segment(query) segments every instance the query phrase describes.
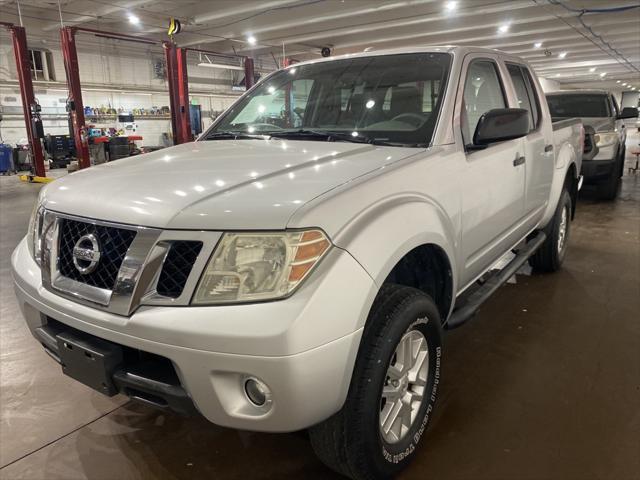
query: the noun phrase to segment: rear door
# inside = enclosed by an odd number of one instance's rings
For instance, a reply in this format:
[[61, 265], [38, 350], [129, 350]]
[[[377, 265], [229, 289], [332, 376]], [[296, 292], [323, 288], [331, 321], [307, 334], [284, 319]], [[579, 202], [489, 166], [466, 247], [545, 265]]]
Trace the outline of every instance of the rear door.
[[524, 141], [525, 173], [526, 171], [525, 187], [524, 212], [525, 216], [519, 234], [524, 235], [537, 224], [545, 211], [549, 198], [554, 171], [553, 133], [551, 124], [547, 122], [542, 122], [540, 98], [534, 80], [526, 66], [508, 62], [506, 65], [514, 92], [516, 102], [512, 107], [525, 109], [529, 111], [530, 130]]
[[[492, 144], [483, 150], [465, 149], [465, 165], [460, 187], [462, 192], [461, 227], [461, 249], [464, 262], [461, 273], [462, 285], [465, 286], [488, 268], [517, 241], [517, 227], [521, 222], [524, 212], [525, 168], [520, 159], [525, 155], [524, 138]], [[504, 80], [506, 73], [493, 55], [468, 55], [463, 63], [462, 78], [464, 84], [459, 95], [462, 99], [460, 109], [460, 126], [464, 145], [473, 144], [473, 136], [480, 117], [491, 109], [509, 107], [508, 93]]]

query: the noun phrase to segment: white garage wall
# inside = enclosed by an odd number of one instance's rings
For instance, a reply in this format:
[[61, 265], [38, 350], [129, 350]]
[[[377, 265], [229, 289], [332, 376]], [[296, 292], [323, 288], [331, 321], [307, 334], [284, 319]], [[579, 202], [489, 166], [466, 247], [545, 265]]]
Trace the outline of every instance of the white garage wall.
[[[154, 78], [154, 62], [163, 58], [162, 50], [143, 45], [125, 46], [121, 44], [104, 46], [93, 51], [79, 50], [78, 55], [81, 81], [83, 86], [83, 104], [95, 108], [105, 107], [128, 112], [134, 109], [169, 106], [167, 81]], [[243, 76], [242, 72], [238, 72], [200, 67], [195, 64], [199, 61], [196, 55], [189, 54], [189, 73], [190, 91], [197, 92], [190, 96], [192, 102], [201, 105], [205, 127], [210, 124], [214, 116], [232, 104], [240, 94], [231, 90], [232, 83]], [[0, 125], [3, 141], [12, 145], [24, 140], [26, 135], [19, 88], [16, 84], [17, 78], [13, 49], [6, 36], [0, 39], [0, 103], [4, 118]], [[53, 58], [55, 81], [46, 83], [38, 82], [35, 87], [36, 97], [42, 107], [45, 134], [68, 134], [68, 129], [65, 108], [67, 94], [65, 73], [61, 51], [53, 48], [47, 48]], [[144, 117], [140, 115], [136, 117], [137, 131], [144, 139], [139, 145], [161, 145], [162, 133], [171, 133], [170, 119], [164, 118]], [[104, 90], [112, 87], [124, 91], [128, 88], [152, 91], [156, 93], [94, 91], [98, 88]], [[115, 121], [110, 118], [99, 124], [88, 118], [87, 125], [93, 124], [97, 127], [115, 127]]]
[[560, 83], [556, 81], [540, 77], [539, 76], [539, 80], [543, 90], [546, 94], [546, 92], [556, 91], [561, 89]]

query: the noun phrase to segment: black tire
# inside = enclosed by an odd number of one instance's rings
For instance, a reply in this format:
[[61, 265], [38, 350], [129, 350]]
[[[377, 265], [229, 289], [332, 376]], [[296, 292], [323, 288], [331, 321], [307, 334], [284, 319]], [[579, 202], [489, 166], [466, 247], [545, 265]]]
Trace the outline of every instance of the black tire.
[[620, 157], [618, 157], [612, 169], [610, 177], [605, 181], [599, 185], [598, 191], [599, 197], [603, 200], [610, 201], [614, 200], [617, 196], [621, 181], [621, 177], [623, 173], [624, 160]]
[[[438, 308], [430, 297], [421, 291], [413, 288], [385, 283], [376, 298], [364, 330], [347, 398], [341, 410], [330, 418], [310, 429], [310, 440], [316, 454], [330, 468], [348, 477], [358, 480], [375, 480], [392, 478], [411, 461], [432, 415], [439, 383], [442, 348], [442, 328]], [[384, 404], [381, 397], [383, 386], [389, 386], [388, 368], [392, 359], [397, 366], [396, 347], [408, 332], [423, 334], [428, 350], [427, 358], [428, 362], [426, 382], [420, 405], [408, 431], [396, 443], [389, 443], [383, 437], [380, 425], [380, 412]]]
[[[529, 258], [529, 262], [535, 271], [549, 272], [554, 272], [561, 268], [563, 262], [565, 257], [571, 230], [571, 223], [572, 201], [568, 191], [565, 188], [560, 197], [554, 216], [549, 225], [545, 229], [547, 236], [545, 241], [537, 251]], [[561, 227], [563, 216], [563, 210], [565, 223], [564, 236], [563, 240], [560, 239]], [[562, 241], [562, 248], [559, 248], [559, 242]]]

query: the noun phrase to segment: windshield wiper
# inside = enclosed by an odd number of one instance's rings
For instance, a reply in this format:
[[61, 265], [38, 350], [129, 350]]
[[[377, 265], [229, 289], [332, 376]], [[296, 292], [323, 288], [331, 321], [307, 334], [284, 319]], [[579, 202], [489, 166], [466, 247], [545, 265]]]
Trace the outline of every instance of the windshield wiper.
[[244, 139], [264, 139], [263, 135], [251, 135], [243, 132], [223, 131], [218, 132], [213, 132], [206, 136], [203, 140], [209, 140]]
[[354, 135], [348, 132], [343, 132], [303, 129], [288, 131], [275, 131], [261, 132], [265, 135], [275, 138], [295, 138], [300, 137], [315, 138], [328, 141], [338, 141], [368, 144], [380, 146], [404, 147], [413, 148], [426, 148], [428, 144], [407, 144], [396, 142], [392, 142], [382, 139], [368, 137], [360, 134]]
[[289, 138], [304, 137], [315, 138], [330, 141], [342, 141], [356, 143], [372, 143], [371, 140], [366, 137], [359, 135], [354, 136], [350, 133], [342, 132], [327, 131], [306, 129], [297, 129], [299, 130], [287, 131], [276, 131], [264, 132], [264, 134], [274, 138]]

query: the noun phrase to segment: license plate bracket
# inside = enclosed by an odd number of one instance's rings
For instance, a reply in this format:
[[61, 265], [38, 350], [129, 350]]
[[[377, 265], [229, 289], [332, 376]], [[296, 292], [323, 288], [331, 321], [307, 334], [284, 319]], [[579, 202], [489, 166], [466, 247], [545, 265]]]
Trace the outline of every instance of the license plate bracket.
[[112, 379], [114, 372], [123, 361], [123, 348], [116, 344], [97, 338], [69, 332], [62, 332], [56, 336], [59, 355], [62, 365], [63, 373], [88, 386], [108, 396], [113, 396], [119, 392]]

